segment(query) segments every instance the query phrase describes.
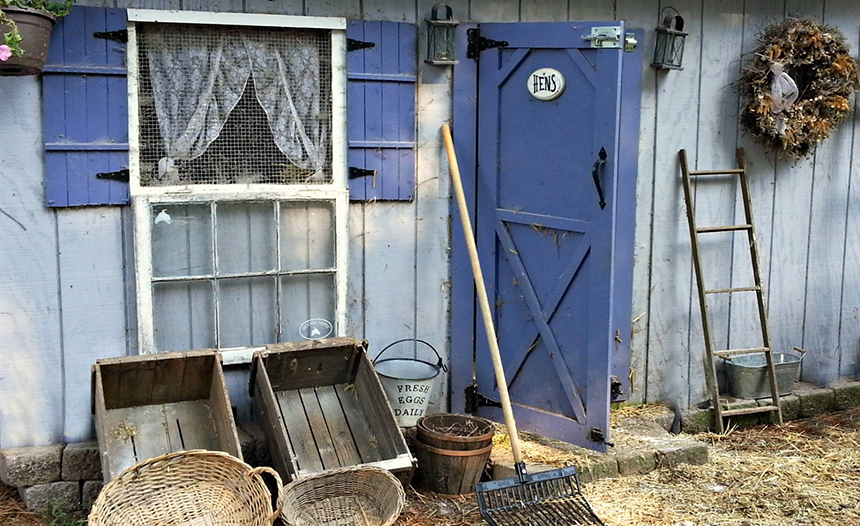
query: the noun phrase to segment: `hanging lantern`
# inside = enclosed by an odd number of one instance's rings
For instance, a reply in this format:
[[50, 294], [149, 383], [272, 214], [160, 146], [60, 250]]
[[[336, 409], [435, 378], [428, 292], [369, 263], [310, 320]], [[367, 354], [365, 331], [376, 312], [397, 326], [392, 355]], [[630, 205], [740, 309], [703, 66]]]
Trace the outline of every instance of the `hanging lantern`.
[[[455, 34], [458, 21], [453, 18], [453, 10], [448, 4], [438, 3], [431, 8], [431, 18], [426, 20], [428, 25], [427, 32], [427, 56], [426, 63], [434, 65], [452, 65], [457, 64], [455, 49]], [[445, 18], [439, 19], [439, 12], [443, 8]]]
[[688, 33], [683, 32], [684, 22], [678, 11], [671, 7], [667, 7], [662, 10], [671, 9], [675, 14], [669, 14], [663, 18], [662, 26], [656, 28], [657, 36], [653, 63], [652, 67], [659, 69], [682, 69], [682, 61], [685, 43], [685, 39]]

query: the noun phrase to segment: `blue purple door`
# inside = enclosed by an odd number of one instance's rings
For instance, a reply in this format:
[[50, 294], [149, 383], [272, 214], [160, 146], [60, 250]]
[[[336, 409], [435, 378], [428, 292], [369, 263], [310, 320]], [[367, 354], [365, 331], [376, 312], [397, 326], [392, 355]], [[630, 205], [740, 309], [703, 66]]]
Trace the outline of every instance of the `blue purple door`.
[[[606, 449], [613, 354], [630, 333], [629, 305], [632, 264], [627, 255], [633, 244], [633, 201], [629, 188], [619, 189], [619, 151], [623, 146], [621, 126], [623, 27], [613, 21], [622, 36], [621, 48], [594, 48], [590, 38], [592, 23], [530, 24], [480, 24], [480, 37], [507, 44], [481, 51], [477, 66], [476, 236], [517, 421], [521, 428], [599, 450]], [[502, 411], [495, 404], [499, 399], [483, 327], [478, 316], [475, 326], [475, 372], [480, 404], [478, 414], [499, 420]]]

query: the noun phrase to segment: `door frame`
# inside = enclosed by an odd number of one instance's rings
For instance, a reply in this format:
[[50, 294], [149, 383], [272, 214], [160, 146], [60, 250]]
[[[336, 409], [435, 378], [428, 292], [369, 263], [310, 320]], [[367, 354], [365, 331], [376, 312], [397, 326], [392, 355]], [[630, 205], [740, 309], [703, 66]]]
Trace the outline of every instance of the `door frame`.
[[[451, 411], [466, 412], [466, 390], [473, 382], [474, 361], [478, 331], [476, 326], [477, 298], [465, 238], [458, 233], [464, 228], [458, 212], [452, 208], [451, 271]], [[453, 85], [453, 137], [470, 218], [472, 225], [477, 225], [476, 208], [478, 143], [478, 61], [466, 57], [467, 43], [466, 30], [479, 27], [480, 23], [467, 23], [457, 27], [456, 44], [458, 64], [454, 66]], [[632, 233], [635, 226], [636, 184], [638, 160], [640, 121], [640, 103], [642, 88], [643, 51], [640, 44], [634, 52], [626, 53], [622, 61], [619, 135], [618, 172], [615, 199], [619, 213], [616, 229], [628, 229]], [[620, 242], [613, 231], [614, 265], [618, 268], [628, 268], [629, 272], [613, 272], [614, 292], [611, 306], [612, 326], [619, 328], [616, 349], [611, 353], [610, 372], [620, 383], [621, 395], [611, 395], [611, 402], [627, 400], [631, 394], [630, 353], [634, 250], [634, 235]], [[632, 32], [640, 43], [644, 41], [644, 30], [625, 28], [625, 32]]]

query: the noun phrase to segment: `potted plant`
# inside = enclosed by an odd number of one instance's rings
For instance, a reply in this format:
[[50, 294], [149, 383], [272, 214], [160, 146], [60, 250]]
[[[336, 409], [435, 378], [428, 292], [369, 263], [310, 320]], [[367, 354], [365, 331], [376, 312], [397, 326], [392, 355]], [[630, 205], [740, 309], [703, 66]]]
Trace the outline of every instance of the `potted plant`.
[[0, 0], [0, 62], [0, 75], [34, 75], [40, 73], [46, 61], [51, 32], [57, 17], [65, 16], [72, 8], [73, 0], [66, 0], [57, 3], [40, 0]]

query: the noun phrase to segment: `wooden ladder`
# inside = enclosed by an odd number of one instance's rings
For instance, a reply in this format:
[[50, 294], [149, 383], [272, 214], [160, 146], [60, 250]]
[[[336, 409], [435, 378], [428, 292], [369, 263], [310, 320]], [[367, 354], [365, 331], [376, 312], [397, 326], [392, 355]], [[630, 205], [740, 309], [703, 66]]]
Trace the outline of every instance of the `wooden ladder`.
[[[770, 339], [757, 245], [752, 213], [749, 183], [743, 148], [738, 148], [737, 153], [737, 168], [722, 170], [698, 171], [690, 171], [685, 149], [679, 151], [686, 208], [691, 240], [693, 260], [696, 278], [705, 344], [705, 375], [714, 413], [716, 428], [720, 434], [725, 433], [724, 418], [732, 416], [771, 412], [776, 413], [779, 423], [783, 423]], [[763, 346], [749, 348], [714, 351], [706, 297], [711, 294], [737, 293], [740, 292], [755, 292], [757, 300]], [[716, 289], [706, 289], [700, 257], [698, 236], [704, 233], [747, 231], [754, 282], [753, 286]], [[763, 353], [766, 358], [772, 404], [757, 407], [738, 409], [724, 409], [719, 394], [714, 357], [730, 361], [734, 355]], [[739, 176], [741, 186], [745, 220], [744, 224], [721, 226], [697, 227], [691, 185], [691, 177], [722, 175]]]

